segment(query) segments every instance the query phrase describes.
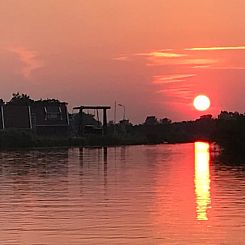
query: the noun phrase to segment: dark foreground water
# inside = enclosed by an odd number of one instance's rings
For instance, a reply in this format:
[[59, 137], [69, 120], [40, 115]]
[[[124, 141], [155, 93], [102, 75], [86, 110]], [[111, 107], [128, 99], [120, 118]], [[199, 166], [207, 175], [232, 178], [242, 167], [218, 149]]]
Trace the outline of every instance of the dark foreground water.
[[208, 145], [201, 143], [196, 144], [145, 146], [136, 146], [102, 149], [72, 149], [48, 150], [21, 152], [0, 152], [0, 244], [39, 244], [86, 244], [116, 244], [148, 245], [155, 244], [245, 244], [245, 168], [214, 162], [208, 151]]

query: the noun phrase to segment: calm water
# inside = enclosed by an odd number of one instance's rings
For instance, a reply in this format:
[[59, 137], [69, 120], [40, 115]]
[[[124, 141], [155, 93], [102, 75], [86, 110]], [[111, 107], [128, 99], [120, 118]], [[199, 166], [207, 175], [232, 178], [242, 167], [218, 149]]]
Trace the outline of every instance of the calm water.
[[69, 149], [32, 151], [0, 152], [0, 244], [86, 244], [130, 244], [137, 245], [148, 244], [245, 244], [245, 169], [239, 166], [235, 167], [213, 161], [208, 149], [208, 145], [202, 144], [186, 144], [182, 145], [136, 146], [102, 149]]

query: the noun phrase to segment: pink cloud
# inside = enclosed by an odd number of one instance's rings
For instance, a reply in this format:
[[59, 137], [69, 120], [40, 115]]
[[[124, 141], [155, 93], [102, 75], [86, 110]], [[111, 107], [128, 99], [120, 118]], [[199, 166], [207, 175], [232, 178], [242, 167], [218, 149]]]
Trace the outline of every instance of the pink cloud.
[[7, 49], [10, 52], [14, 53], [20, 61], [22, 64], [21, 70], [21, 74], [27, 79], [29, 79], [32, 74], [32, 72], [44, 66], [42, 61], [38, 59], [38, 54], [36, 51], [30, 50], [26, 48], [22, 47], [11, 47]]

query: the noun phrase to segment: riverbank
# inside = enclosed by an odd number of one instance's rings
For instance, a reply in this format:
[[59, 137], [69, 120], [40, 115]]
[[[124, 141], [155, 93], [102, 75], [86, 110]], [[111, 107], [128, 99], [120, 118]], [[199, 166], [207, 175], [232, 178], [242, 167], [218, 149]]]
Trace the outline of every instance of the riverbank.
[[110, 146], [133, 145], [142, 145], [167, 143], [171, 144], [184, 143], [192, 143], [196, 141], [203, 141], [216, 143], [220, 146], [223, 156], [229, 156], [229, 162], [232, 158], [236, 162], [238, 161], [244, 163], [245, 155], [245, 115], [243, 114], [227, 112], [221, 112], [217, 119], [213, 119], [211, 115], [203, 116], [201, 118], [194, 121], [174, 122], [168, 121], [163, 123], [134, 125], [130, 124], [123, 125], [108, 125], [108, 135], [104, 136], [100, 135], [90, 134], [83, 137], [75, 136], [71, 136], [72, 130], [62, 136], [52, 135], [47, 136], [35, 134], [35, 130], [27, 129], [6, 129], [0, 131], [0, 150], [5, 149], [18, 149], [48, 147], [101, 147]]
[[[187, 141], [179, 140], [176, 142], [172, 140], [171, 142], [165, 142], [160, 140], [154, 141], [150, 140], [142, 135], [109, 135], [105, 136], [95, 135], [91, 135], [84, 137], [77, 137], [39, 136], [34, 133], [30, 130], [20, 130], [12, 129], [10, 130], [0, 131], [0, 151], [18, 150], [43, 149], [63, 148], [66, 149], [72, 147], [86, 147], [90, 148], [101, 147], [111, 147], [122, 146], [139, 145], [143, 145], [170, 144], [175, 144], [192, 143], [197, 140], [192, 141], [192, 140]], [[219, 155], [215, 157], [215, 161], [220, 161], [224, 162], [228, 164], [245, 164], [245, 156], [244, 152], [240, 147], [236, 147], [232, 144], [232, 148], [226, 145], [228, 141], [224, 141], [224, 143], [219, 144], [221, 151], [220, 149]], [[214, 141], [210, 141], [204, 140], [210, 143]]]
[[99, 147], [108, 146], [131, 145], [150, 144], [146, 137], [142, 136], [123, 135], [109, 135], [105, 136], [97, 135], [90, 135], [82, 137], [72, 137], [66, 136], [68, 137], [60, 136], [39, 136], [30, 130], [18, 129], [8, 129], [10, 130], [0, 131], [0, 149], [17, 149], [47, 147]]

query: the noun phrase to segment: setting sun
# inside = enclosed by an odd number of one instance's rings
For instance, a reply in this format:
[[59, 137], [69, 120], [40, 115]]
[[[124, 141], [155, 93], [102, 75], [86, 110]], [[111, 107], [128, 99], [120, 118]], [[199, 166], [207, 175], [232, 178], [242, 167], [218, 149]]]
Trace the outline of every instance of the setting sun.
[[193, 102], [193, 104], [196, 110], [200, 111], [204, 111], [208, 109], [209, 109], [211, 103], [209, 98], [207, 96], [203, 95], [199, 95], [196, 97], [195, 98]]

